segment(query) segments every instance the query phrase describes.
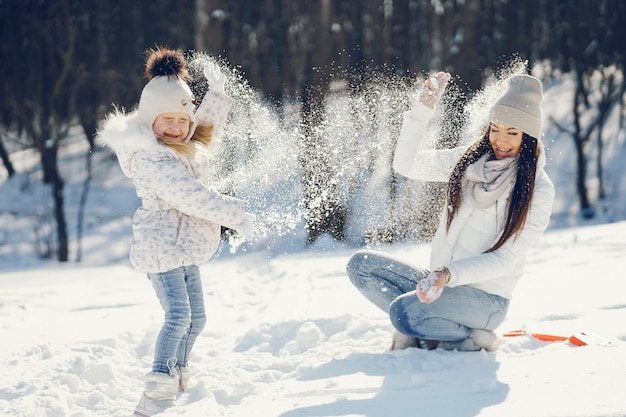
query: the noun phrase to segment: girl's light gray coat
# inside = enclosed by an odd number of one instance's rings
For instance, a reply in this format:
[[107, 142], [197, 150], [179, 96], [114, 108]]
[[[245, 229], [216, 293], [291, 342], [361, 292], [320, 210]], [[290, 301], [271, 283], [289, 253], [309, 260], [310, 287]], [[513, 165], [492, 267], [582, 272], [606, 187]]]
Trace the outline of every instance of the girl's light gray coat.
[[[114, 151], [124, 174], [133, 180], [137, 194], [143, 201], [133, 217], [133, 241], [130, 253], [131, 262], [138, 270], [148, 273], [164, 272], [186, 265], [199, 265], [209, 260], [219, 246], [221, 225], [237, 230], [244, 222], [244, 204], [242, 200], [224, 195], [207, 186], [203, 167], [201, 163], [177, 152], [170, 147], [158, 142], [151, 128], [137, 122], [135, 113], [127, 114], [116, 112], [108, 116], [98, 134], [99, 139]], [[197, 113], [209, 104], [212, 111], [204, 111], [205, 123], [214, 125], [214, 135], [223, 125], [231, 105], [231, 99], [219, 93], [209, 91]]]

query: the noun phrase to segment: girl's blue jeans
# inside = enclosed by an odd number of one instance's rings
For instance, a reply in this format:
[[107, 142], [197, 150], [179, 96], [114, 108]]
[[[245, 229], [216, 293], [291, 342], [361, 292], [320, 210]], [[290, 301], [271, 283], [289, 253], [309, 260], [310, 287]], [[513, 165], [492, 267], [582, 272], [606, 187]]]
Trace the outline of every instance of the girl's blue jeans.
[[148, 276], [164, 311], [164, 322], [156, 341], [153, 367], [152, 372], [170, 373], [175, 365], [187, 366], [190, 353], [196, 340], [206, 323], [206, 316], [199, 267], [192, 265], [161, 273], [150, 273]]
[[442, 341], [459, 342], [469, 337], [471, 328], [494, 330], [505, 318], [509, 303], [508, 299], [465, 285], [453, 287], [445, 287], [440, 297], [430, 304], [421, 302], [415, 292], [417, 281], [429, 275], [430, 271], [406, 263], [384, 253], [368, 250], [360, 250], [353, 255], [347, 265], [347, 272], [352, 282], [365, 297], [390, 316], [391, 323], [398, 331], [406, 335], [423, 339]]

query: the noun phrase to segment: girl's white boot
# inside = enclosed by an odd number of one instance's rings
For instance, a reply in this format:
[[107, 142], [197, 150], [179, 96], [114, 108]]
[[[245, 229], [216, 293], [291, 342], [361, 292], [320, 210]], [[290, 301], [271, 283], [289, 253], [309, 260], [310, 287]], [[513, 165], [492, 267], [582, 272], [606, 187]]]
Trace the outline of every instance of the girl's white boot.
[[178, 391], [180, 382], [178, 374], [172, 375], [161, 373], [151, 372], [145, 375], [145, 389], [138, 403], [134, 412], [134, 416], [139, 417], [149, 417], [162, 412], [168, 408], [175, 405], [176, 395]]

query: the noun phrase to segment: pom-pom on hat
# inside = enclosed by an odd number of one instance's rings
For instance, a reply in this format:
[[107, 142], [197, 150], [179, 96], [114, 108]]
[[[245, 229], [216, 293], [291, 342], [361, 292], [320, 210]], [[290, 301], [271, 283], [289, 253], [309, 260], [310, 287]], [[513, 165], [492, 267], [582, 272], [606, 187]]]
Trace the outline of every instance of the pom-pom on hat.
[[512, 126], [537, 139], [541, 139], [542, 125], [542, 112], [541, 107], [542, 97], [542, 84], [537, 78], [527, 75], [516, 75], [509, 78], [507, 91], [499, 98], [491, 109], [490, 114], [490, 121], [497, 122]]
[[181, 50], [173, 50], [166, 48], [159, 48], [150, 52], [145, 67], [145, 73], [149, 81], [142, 91], [137, 112], [139, 122], [151, 127], [157, 117], [161, 114], [169, 112], [180, 112], [188, 114], [190, 118], [190, 125], [189, 134], [186, 139], [190, 139], [195, 130], [194, 107], [194, 97], [185, 79], [187, 75], [187, 64]]

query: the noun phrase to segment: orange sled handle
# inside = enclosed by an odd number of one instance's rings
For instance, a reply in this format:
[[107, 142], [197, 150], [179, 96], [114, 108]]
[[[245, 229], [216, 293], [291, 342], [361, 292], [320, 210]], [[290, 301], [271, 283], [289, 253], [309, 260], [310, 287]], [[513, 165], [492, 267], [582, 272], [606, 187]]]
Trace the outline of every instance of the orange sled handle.
[[532, 336], [540, 340], [549, 342], [556, 341], [565, 341], [569, 339], [569, 337], [548, 334], [536, 333], [530, 333], [525, 330], [514, 330], [503, 334], [503, 336], [508, 337], [523, 336], [527, 335]]

